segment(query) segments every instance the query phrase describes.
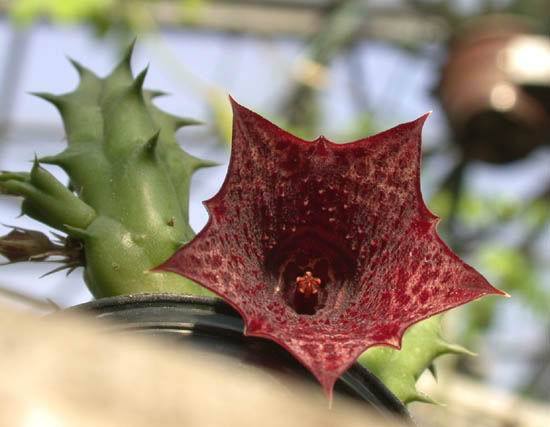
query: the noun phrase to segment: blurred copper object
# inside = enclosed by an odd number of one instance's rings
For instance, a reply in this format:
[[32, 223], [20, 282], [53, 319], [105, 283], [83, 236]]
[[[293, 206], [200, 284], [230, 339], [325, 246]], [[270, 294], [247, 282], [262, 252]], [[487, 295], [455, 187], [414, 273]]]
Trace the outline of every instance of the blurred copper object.
[[456, 36], [450, 46], [447, 61], [442, 70], [441, 79], [436, 91], [440, 98], [452, 129], [466, 159], [480, 160], [497, 164], [507, 163], [525, 157], [537, 147], [550, 144], [550, 38], [534, 34], [529, 25], [519, 18], [507, 16], [492, 16], [477, 20]]

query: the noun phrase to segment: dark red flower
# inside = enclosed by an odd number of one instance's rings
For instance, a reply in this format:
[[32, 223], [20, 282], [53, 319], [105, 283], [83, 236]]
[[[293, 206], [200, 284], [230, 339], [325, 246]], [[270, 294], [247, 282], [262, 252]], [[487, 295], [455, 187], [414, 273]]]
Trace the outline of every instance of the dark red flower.
[[437, 219], [427, 208], [422, 199], [419, 180], [421, 130], [427, 115], [368, 138], [345, 144], [335, 144], [322, 137], [310, 142], [299, 139], [233, 101], [234, 120], [232, 153], [227, 177], [219, 193], [205, 203], [210, 214], [209, 224], [160, 268], [182, 274], [218, 294], [242, 314], [246, 327], [246, 334], [271, 339], [284, 347], [315, 375], [330, 397], [335, 380], [368, 348], [375, 345], [399, 346], [404, 331], [414, 323], [440, 312], [488, 294], [502, 294], [471, 267], [464, 263], [441, 241], [435, 230]]

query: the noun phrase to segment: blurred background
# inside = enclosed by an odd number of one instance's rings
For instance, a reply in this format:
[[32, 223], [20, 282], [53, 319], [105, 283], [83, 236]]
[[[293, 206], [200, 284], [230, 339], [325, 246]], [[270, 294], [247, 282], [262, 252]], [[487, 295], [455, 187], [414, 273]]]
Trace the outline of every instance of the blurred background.
[[[77, 75], [66, 59], [73, 57], [102, 76], [116, 63], [122, 49], [137, 35], [138, 39], [134, 63], [136, 73], [151, 63], [145, 86], [170, 93], [156, 103], [168, 111], [204, 121], [205, 125], [179, 131], [182, 146], [193, 155], [219, 161], [221, 166], [196, 173], [191, 191], [191, 225], [198, 232], [208, 219], [201, 202], [214, 194], [224, 178], [229, 153], [231, 117], [227, 94], [305, 139], [321, 134], [341, 143], [363, 137], [434, 110], [424, 129], [422, 188], [429, 207], [443, 219], [438, 229], [446, 242], [496, 286], [512, 294], [512, 299], [488, 298], [447, 313], [445, 337], [477, 352], [479, 357], [449, 358], [443, 368], [476, 385], [475, 390], [460, 388], [446, 394], [447, 409], [415, 404], [436, 425], [517, 425], [496, 413], [513, 409], [510, 405], [490, 406], [498, 396], [513, 396], [519, 402], [550, 401], [550, 31], [550, 1], [542, 0], [153, 0], [0, 0], [0, 170], [29, 170], [35, 152], [44, 155], [58, 153], [64, 145], [64, 133], [59, 115], [49, 104], [28, 94], [35, 91], [64, 93], [76, 87]], [[90, 300], [78, 269], [67, 277], [61, 272], [38, 278], [49, 271], [46, 264], [19, 263], [0, 267], [0, 299], [41, 312]], [[45, 230], [40, 224], [19, 215], [19, 199], [0, 198], [0, 234], [8, 234], [10, 225]], [[481, 419], [459, 394], [479, 393], [477, 410], [495, 411]], [[59, 169], [48, 169], [66, 182]]]

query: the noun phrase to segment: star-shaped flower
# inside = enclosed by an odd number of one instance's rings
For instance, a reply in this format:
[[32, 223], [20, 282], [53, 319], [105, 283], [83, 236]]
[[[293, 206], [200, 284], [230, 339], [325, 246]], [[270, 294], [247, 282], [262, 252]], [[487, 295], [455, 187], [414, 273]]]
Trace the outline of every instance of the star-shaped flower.
[[335, 380], [369, 347], [380, 344], [399, 348], [404, 331], [412, 324], [438, 313], [488, 294], [504, 294], [492, 286], [477, 272], [458, 258], [436, 234], [437, 218], [427, 209], [420, 192], [421, 129], [428, 115], [367, 138], [345, 144], [334, 144], [322, 136], [312, 142], [300, 139], [286, 132], [260, 116], [232, 101], [234, 114], [232, 153], [227, 177], [219, 193], [205, 203], [210, 215], [209, 223], [189, 244], [183, 247], [160, 268], [187, 276], [221, 296], [243, 316], [246, 335], [271, 339], [284, 347], [314, 374], [330, 398]]

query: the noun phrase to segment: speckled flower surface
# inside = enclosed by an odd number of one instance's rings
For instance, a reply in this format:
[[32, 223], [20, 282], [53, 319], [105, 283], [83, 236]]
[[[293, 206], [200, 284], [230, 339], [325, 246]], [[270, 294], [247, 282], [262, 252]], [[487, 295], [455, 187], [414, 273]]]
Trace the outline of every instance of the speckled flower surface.
[[330, 397], [335, 380], [368, 348], [375, 345], [399, 347], [403, 333], [412, 324], [435, 314], [488, 294], [502, 294], [471, 267], [464, 263], [442, 242], [435, 230], [437, 219], [425, 206], [420, 191], [420, 156], [421, 130], [427, 115], [368, 138], [344, 144], [335, 144], [322, 137], [310, 142], [299, 139], [233, 101], [234, 120], [232, 153], [227, 177], [219, 193], [205, 203], [210, 215], [209, 224], [190, 242], [159, 268], [181, 274], [199, 283], [219, 295], [240, 312], [245, 322], [246, 334], [271, 339], [284, 347], [314, 374]]

